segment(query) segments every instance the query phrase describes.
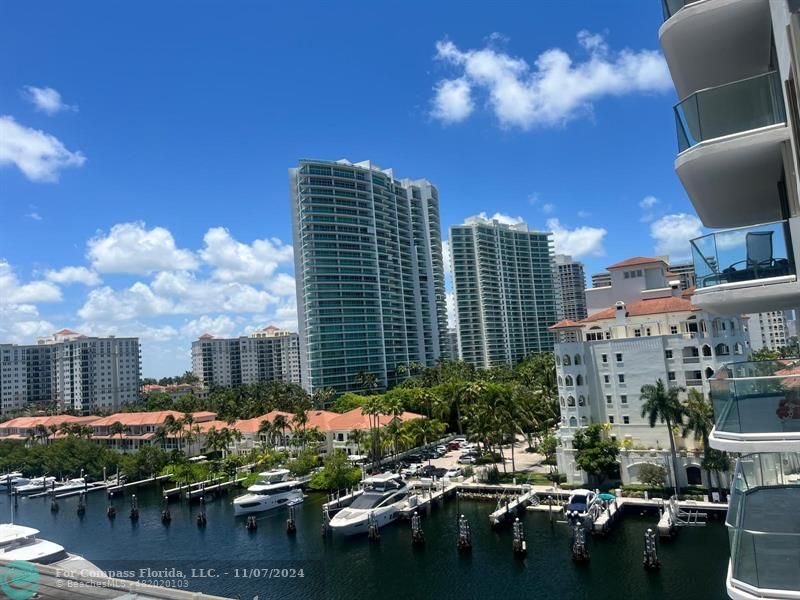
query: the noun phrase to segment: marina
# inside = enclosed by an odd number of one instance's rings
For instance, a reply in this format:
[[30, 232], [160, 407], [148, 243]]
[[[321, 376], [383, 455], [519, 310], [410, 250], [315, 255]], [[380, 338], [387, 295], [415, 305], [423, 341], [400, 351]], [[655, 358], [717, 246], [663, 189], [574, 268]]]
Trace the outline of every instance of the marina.
[[[657, 523], [658, 509], [646, 506], [628, 512], [604, 537], [588, 537], [591, 561], [576, 565], [570, 558], [571, 529], [541, 511], [518, 511], [528, 549], [524, 556], [514, 553], [512, 523], [495, 528], [487, 521], [494, 504], [458, 497], [453, 488], [446, 502], [435, 502], [420, 518], [425, 544], [412, 544], [412, 520], [401, 520], [381, 529], [380, 541], [369, 542], [366, 537], [322, 536], [320, 532], [325, 495], [310, 493], [305, 502], [294, 507], [296, 532], [287, 534], [287, 508], [259, 514], [257, 531], [246, 529], [246, 518], [233, 516], [232, 496], [221, 494], [206, 503], [207, 526], [197, 527], [198, 504], [182, 501], [171, 504], [171, 524], [161, 523], [161, 492], [153, 486], [138, 491], [139, 520], [134, 523], [127, 518], [128, 501], [113, 500], [120, 514], [113, 520], [106, 518], [106, 501], [95, 495], [87, 496], [85, 517], [76, 517], [77, 498], [64, 499], [60, 513], [50, 513], [48, 499], [19, 500], [15, 522], [38, 528], [44, 536], [103, 568], [118, 569], [131, 564], [157, 564], [200, 565], [215, 561], [247, 568], [256, 565], [306, 569], [303, 581], [273, 581], [258, 590], [285, 598], [368, 597], [403, 598], [433, 595], [468, 598], [500, 592], [515, 598], [536, 590], [538, 597], [583, 598], [616, 598], [626, 594], [635, 597], [715, 600], [724, 598], [724, 574], [727, 567], [727, 533], [719, 520], [700, 528], [686, 528], [677, 538], [659, 546], [660, 571], [653, 574], [640, 567], [644, 532]], [[254, 583], [240, 578], [223, 577], [193, 581], [197, 591], [224, 596], [253, 598]], [[472, 548], [467, 555], [457, 552], [458, 516], [463, 514], [470, 524]], [[689, 577], [701, 563], [708, 576], [699, 581]], [[9, 498], [1, 496], [0, 511], [9, 509]]]

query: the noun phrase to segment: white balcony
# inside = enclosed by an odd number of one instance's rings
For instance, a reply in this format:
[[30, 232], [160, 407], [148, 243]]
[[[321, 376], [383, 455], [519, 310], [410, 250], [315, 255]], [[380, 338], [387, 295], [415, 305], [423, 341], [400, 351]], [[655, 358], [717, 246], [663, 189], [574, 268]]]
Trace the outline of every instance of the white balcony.
[[797, 307], [800, 296], [800, 286], [796, 276], [797, 247], [792, 240], [800, 240], [800, 217], [787, 220], [716, 232], [691, 241], [694, 265], [697, 276], [697, 286], [692, 300], [695, 305], [710, 312], [720, 314], [735, 314], [792, 309]]
[[786, 124], [785, 104], [780, 76], [776, 71], [771, 71], [719, 86], [700, 90], [686, 97], [674, 107], [679, 153], [675, 162], [675, 169], [701, 220], [707, 227], [735, 227], [781, 219], [779, 185], [784, 169], [782, 149], [790, 134]]
[[698, 90], [749, 77], [763, 71], [769, 63], [771, 40], [771, 20], [768, 0], [662, 0], [665, 20], [659, 31], [660, 42], [679, 97], [683, 98]]
[[729, 595], [736, 599], [800, 599], [800, 520], [796, 510], [800, 497], [800, 455], [795, 453], [783, 454], [766, 453], [742, 456], [737, 462], [726, 523], [729, 533], [731, 556], [726, 584]]
[[711, 395], [715, 419], [715, 425], [710, 436], [710, 445], [716, 449], [732, 452], [795, 452], [800, 450], [800, 358], [771, 361], [753, 361], [733, 363], [719, 370], [710, 381]]

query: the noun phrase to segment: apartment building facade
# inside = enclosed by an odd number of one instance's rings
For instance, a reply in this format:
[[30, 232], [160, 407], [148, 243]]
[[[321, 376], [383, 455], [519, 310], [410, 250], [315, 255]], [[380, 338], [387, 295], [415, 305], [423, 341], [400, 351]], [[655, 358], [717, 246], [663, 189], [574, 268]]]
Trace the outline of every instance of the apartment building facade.
[[450, 246], [460, 360], [485, 368], [514, 364], [532, 353], [553, 351], [553, 337], [548, 328], [558, 320], [559, 298], [556, 284], [552, 233], [531, 231], [524, 223], [509, 225], [479, 217], [471, 217], [462, 225], [450, 227]]
[[570, 256], [557, 254], [554, 258], [556, 273], [556, 284], [560, 291], [560, 305], [559, 318], [574, 320], [580, 320], [588, 317], [585, 291], [586, 283], [583, 263], [576, 261]]
[[789, 335], [785, 311], [764, 311], [766, 312], [755, 313], [747, 315], [748, 319], [748, 331], [750, 340], [750, 344], [753, 350], [760, 350], [765, 349], [775, 351], [788, 345], [789, 339]]
[[[757, 314], [795, 309], [800, 302], [800, 288], [796, 268], [800, 255], [800, 204], [798, 200], [800, 109], [797, 98], [800, 92], [800, 4], [795, 0], [667, 0], [659, 38], [680, 101], [674, 108], [679, 146], [674, 168], [703, 224], [714, 231], [690, 241], [697, 281], [693, 302], [702, 309], [718, 313]], [[735, 599], [800, 598], [800, 522], [795, 509], [800, 499], [800, 488], [794, 483], [800, 470], [800, 398], [797, 384], [800, 364], [795, 360], [749, 362], [743, 359], [731, 362], [710, 381], [715, 420], [709, 443], [718, 450], [738, 453], [727, 518], [731, 555], [726, 581], [728, 595]]]
[[301, 160], [298, 168], [289, 169], [302, 378], [306, 391], [332, 387], [336, 392], [364, 391], [362, 372], [374, 375], [378, 388], [387, 388], [408, 375], [397, 366], [415, 362], [431, 366], [447, 349], [447, 320], [438, 189], [426, 179], [397, 179], [391, 169], [382, 169], [368, 161], [359, 163]]
[[37, 345], [0, 344], [0, 406], [3, 414], [23, 409], [30, 404], [45, 407], [55, 406], [60, 410], [70, 410], [82, 414], [97, 410], [115, 410], [125, 403], [134, 402], [138, 397], [141, 374], [141, 360], [138, 338], [89, 337], [67, 329], [63, 329], [50, 336], [39, 339]]
[[220, 387], [229, 387], [271, 381], [301, 384], [299, 334], [269, 326], [248, 335], [235, 338], [217, 338], [209, 334], [205, 334], [192, 343], [192, 370], [205, 388]]

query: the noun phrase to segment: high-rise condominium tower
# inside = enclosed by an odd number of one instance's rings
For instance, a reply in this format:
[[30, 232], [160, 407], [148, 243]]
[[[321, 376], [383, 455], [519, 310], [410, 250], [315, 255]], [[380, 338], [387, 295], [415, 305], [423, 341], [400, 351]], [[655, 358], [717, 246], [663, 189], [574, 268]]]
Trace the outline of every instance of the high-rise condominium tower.
[[450, 243], [460, 355], [462, 360], [483, 368], [518, 362], [529, 354], [553, 350], [552, 336], [548, 328], [558, 320], [558, 307], [554, 273], [554, 259], [551, 233], [529, 231], [526, 224], [509, 225], [472, 216], [463, 225], [450, 227]]
[[361, 375], [371, 374], [377, 387], [384, 388], [403, 378], [408, 371], [397, 366], [412, 363], [431, 365], [446, 350], [447, 322], [437, 187], [426, 180], [396, 179], [391, 169], [381, 169], [370, 162], [300, 160], [300, 166], [289, 170], [300, 339], [302, 382], [307, 391], [330, 387], [338, 391], [360, 391], [373, 385]]
[[64, 328], [51, 336], [39, 339], [37, 345], [0, 344], [0, 400], [3, 415], [23, 408], [30, 403], [45, 408], [55, 407], [59, 410], [71, 410], [81, 414], [99, 410], [118, 410], [122, 404], [137, 401], [140, 379], [140, 355], [138, 338], [88, 337]]
[[556, 277], [556, 283], [560, 290], [561, 304], [561, 318], [578, 321], [587, 317], [584, 268], [582, 263], [574, 260], [571, 256], [563, 255], [555, 255]]
[[299, 340], [297, 334], [273, 326], [269, 326], [248, 335], [236, 338], [217, 338], [209, 334], [205, 334], [192, 343], [192, 371], [206, 387], [218, 386], [229, 387], [260, 382], [275, 381], [300, 384]]

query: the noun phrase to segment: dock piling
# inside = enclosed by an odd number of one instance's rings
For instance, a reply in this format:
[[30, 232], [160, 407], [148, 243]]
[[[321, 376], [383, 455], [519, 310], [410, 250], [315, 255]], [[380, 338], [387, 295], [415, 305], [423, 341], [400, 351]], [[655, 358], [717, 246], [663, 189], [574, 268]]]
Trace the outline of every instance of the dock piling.
[[368, 518], [368, 539], [371, 541], [378, 541], [380, 538], [380, 534], [378, 525], [374, 515], [371, 511]]
[[171, 521], [171, 513], [169, 509], [168, 502], [168, 497], [164, 495], [162, 503], [161, 520], [163, 524], [168, 525]]
[[513, 541], [512, 545], [514, 553], [517, 555], [524, 555], [527, 551], [527, 543], [525, 539], [524, 527], [519, 518], [516, 518], [513, 524]]
[[326, 536], [330, 531], [330, 523], [331, 519], [329, 510], [327, 504], [325, 504], [322, 509], [323, 515], [321, 529], [321, 535]]
[[79, 496], [77, 508], [77, 514], [79, 517], [83, 517], [86, 511], [85, 496], [85, 492], [81, 492]]
[[425, 541], [424, 532], [421, 526], [421, 518], [418, 512], [416, 510], [412, 516], [411, 522], [412, 534], [412, 545], [423, 545]]
[[196, 519], [198, 527], [202, 528], [206, 526], [207, 522], [207, 518], [205, 510], [205, 500], [204, 496], [200, 496], [200, 510], [198, 514]]
[[458, 536], [457, 547], [460, 552], [467, 552], [471, 551], [472, 545], [471, 530], [469, 522], [465, 516], [461, 514], [458, 521]]
[[292, 534], [296, 533], [295, 510], [294, 506], [289, 506], [289, 514], [286, 525], [287, 529], [287, 534]]
[[582, 524], [576, 523], [573, 528], [572, 557], [575, 562], [584, 562], [589, 560], [589, 553], [586, 544], [586, 537], [584, 528]]
[[134, 493], [131, 498], [130, 520], [134, 523], [138, 522], [139, 516], [138, 501], [136, 496]]
[[650, 570], [656, 570], [660, 568], [660, 562], [658, 558], [657, 547], [657, 540], [655, 532], [652, 529], [648, 528], [644, 535], [644, 543], [643, 564], [645, 569]]

